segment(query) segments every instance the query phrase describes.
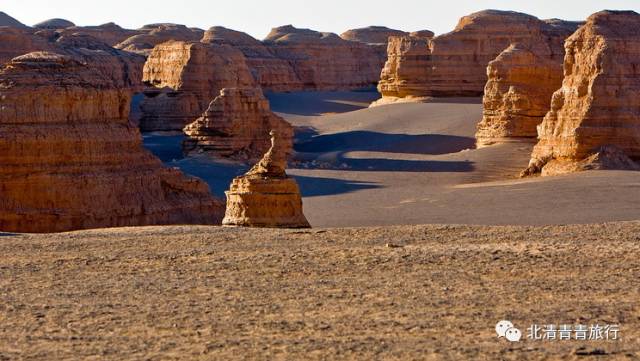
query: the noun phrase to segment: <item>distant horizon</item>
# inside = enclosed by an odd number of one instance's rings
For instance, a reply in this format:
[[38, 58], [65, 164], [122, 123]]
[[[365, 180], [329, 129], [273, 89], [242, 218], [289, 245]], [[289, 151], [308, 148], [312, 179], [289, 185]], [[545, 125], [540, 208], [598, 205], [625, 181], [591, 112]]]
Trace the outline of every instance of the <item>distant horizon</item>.
[[446, 5], [431, 5], [419, 0], [396, 0], [392, 17], [389, 12], [380, 9], [389, 9], [389, 2], [354, 0], [348, 2], [337, 0], [326, 0], [322, 2], [307, 3], [291, 0], [274, 0], [267, 3], [255, 0], [236, 0], [233, 4], [208, 2], [204, 0], [185, 1], [179, 4], [171, 0], [141, 1], [134, 2], [119, 0], [113, 0], [107, 3], [88, 3], [83, 0], [59, 0], [54, 3], [43, 0], [4, 0], [0, 10], [26, 25], [32, 26], [40, 22], [54, 18], [69, 20], [78, 26], [94, 26], [112, 22], [129, 29], [138, 29], [148, 24], [161, 23], [173, 23], [206, 30], [216, 25], [247, 33], [258, 39], [264, 39], [272, 28], [286, 25], [339, 34], [351, 29], [379, 26], [405, 31], [431, 30], [438, 35], [452, 31], [462, 16], [488, 9], [515, 11], [532, 15], [542, 19], [556, 18], [571, 21], [584, 21], [589, 15], [602, 10], [632, 10], [640, 13], [640, 2], [636, 0], [608, 0], [606, 5], [594, 0], [572, 1], [540, 0], [535, 5], [528, 1], [487, 0], [480, 1], [462, 0], [449, 0]]

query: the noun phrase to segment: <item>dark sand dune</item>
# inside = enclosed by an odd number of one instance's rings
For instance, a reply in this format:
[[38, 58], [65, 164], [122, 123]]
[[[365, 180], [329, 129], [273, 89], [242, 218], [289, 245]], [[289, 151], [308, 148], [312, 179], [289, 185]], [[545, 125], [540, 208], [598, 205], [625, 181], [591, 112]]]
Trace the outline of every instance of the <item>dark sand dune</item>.
[[[415, 104], [409, 103], [367, 108], [367, 103], [377, 97], [376, 93], [356, 92], [324, 92], [318, 93], [269, 94], [273, 109], [297, 127], [295, 162], [291, 164], [289, 173], [297, 178], [303, 194], [306, 215], [313, 226], [320, 227], [433, 224], [526, 225], [568, 224], [634, 220], [640, 216], [640, 172], [591, 172], [551, 178], [517, 179], [518, 173], [527, 166], [533, 143], [511, 143], [480, 149], [474, 148], [474, 136], [477, 122], [481, 119], [481, 105], [478, 98], [446, 99], [433, 99], [427, 103]], [[167, 165], [179, 167], [188, 173], [206, 180], [215, 194], [222, 197], [232, 178], [245, 172], [248, 166], [225, 162], [215, 162], [205, 157], [182, 158], [179, 142], [182, 136], [162, 137], [146, 134], [144, 143], [165, 161]]]

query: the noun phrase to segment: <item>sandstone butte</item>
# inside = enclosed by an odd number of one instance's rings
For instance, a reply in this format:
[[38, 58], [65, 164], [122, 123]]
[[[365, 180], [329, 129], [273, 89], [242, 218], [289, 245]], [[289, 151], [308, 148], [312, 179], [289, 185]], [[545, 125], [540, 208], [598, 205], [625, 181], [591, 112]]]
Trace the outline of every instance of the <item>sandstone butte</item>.
[[563, 78], [564, 42], [578, 27], [579, 23], [554, 20], [541, 27], [539, 36], [517, 43], [512, 44], [487, 66], [488, 81], [485, 87], [483, 102], [483, 117], [476, 132], [477, 145], [481, 147], [497, 143], [526, 140], [534, 141], [537, 136], [537, 128], [548, 111], [553, 93], [561, 87]]
[[[0, 72], [0, 166], [0, 230], [14, 232], [52, 232], [101, 227], [196, 223], [215, 224], [221, 221], [223, 204], [212, 197], [206, 184], [199, 180], [186, 177], [177, 170], [164, 168], [159, 160], [143, 149], [140, 132], [128, 120], [131, 93], [139, 87], [140, 65], [136, 73], [136, 66], [143, 58], [123, 53], [83, 37], [79, 39], [59, 39], [57, 52], [37, 52], [19, 56], [3, 66]], [[82, 43], [91, 44], [91, 48], [74, 48]]]
[[147, 87], [140, 105], [141, 112], [140, 127], [143, 131], [170, 130], [181, 130], [202, 115], [212, 100], [225, 88], [236, 88], [257, 87], [242, 52], [230, 46], [197, 42], [170, 41], [157, 46], [152, 51], [144, 67], [143, 80]]
[[246, 161], [257, 161], [268, 151], [271, 145], [270, 131], [275, 131], [278, 135], [279, 146], [288, 154], [292, 151], [293, 128], [290, 124], [270, 110], [269, 103], [259, 88], [224, 88], [220, 93], [211, 103], [203, 115], [194, 122], [185, 127], [184, 131], [187, 136], [183, 142], [183, 149], [186, 154], [206, 153], [217, 157], [230, 158]]
[[527, 43], [530, 39], [542, 36], [543, 30], [553, 25], [529, 15], [515, 12], [492, 10], [486, 10], [463, 17], [453, 31], [430, 39], [423, 37], [391, 37], [388, 48], [388, 60], [382, 72], [378, 88], [384, 99], [377, 104], [431, 97], [482, 96], [487, 82], [486, 65], [513, 43]]
[[33, 29], [22, 27], [0, 27], [0, 66], [10, 61], [15, 57], [35, 51], [52, 51], [55, 47], [48, 39], [35, 33]]
[[359, 42], [369, 44], [388, 44], [389, 36], [404, 36], [409, 34], [405, 32], [381, 26], [370, 26], [370, 27], [354, 29], [349, 30], [341, 34], [340, 37], [345, 40]]
[[116, 48], [143, 55], [148, 56], [156, 45], [169, 41], [198, 41], [203, 37], [204, 31], [200, 29], [188, 28], [186, 26], [177, 24], [149, 24], [138, 30], [139, 34], [134, 35], [118, 44], [115, 45]]
[[281, 148], [275, 132], [271, 132], [271, 147], [261, 160], [245, 175], [234, 179], [227, 194], [227, 206], [223, 225], [234, 226], [276, 228], [310, 228], [309, 224], [303, 213], [302, 199], [299, 188], [295, 180], [287, 176], [285, 169], [287, 156], [286, 150]]
[[27, 28], [27, 26], [14, 18], [3, 12], [0, 12], [0, 27], [6, 27], [4, 26], [19, 28]]
[[323, 33], [307, 29], [298, 29], [290, 25], [272, 29], [271, 33], [265, 38], [264, 43], [277, 58], [284, 59], [292, 66], [305, 90], [343, 90], [376, 86], [386, 56], [374, 46], [358, 42], [344, 40], [334, 33]]
[[640, 67], [640, 14], [630, 11], [603, 11], [590, 16], [585, 25], [568, 38], [565, 45], [564, 78], [561, 88], [552, 95], [551, 108], [538, 128], [538, 142], [533, 151], [529, 167], [523, 172], [523, 176], [540, 173], [544, 176], [589, 169], [638, 169], [636, 161], [640, 159]]
[[258, 40], [245, 33], [217, 26], [210, 28], [204, 35], [202, 42], [212, 44], [228, 45], [240, 50], [243, 54], [247, 64], [257, 84], [261, 86], [265, 91], [274, 91], [278, 92], [287, 91], [298, 91], [304, 89], [304, 85], [294, 70], [293, 66], [285, 59], [276, 57], [267, 46]]

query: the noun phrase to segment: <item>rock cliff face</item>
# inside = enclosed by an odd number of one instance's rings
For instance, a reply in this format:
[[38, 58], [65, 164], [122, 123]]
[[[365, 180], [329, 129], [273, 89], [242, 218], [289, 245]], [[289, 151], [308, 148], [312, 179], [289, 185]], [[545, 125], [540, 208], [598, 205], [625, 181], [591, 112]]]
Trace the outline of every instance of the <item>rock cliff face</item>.
[[322, 33], [306, 29], [297, 29], [290, 25], [273, 29], [264, 42], [273, 54], [278, 58], [286, 60], [293, 68], [304, 88], [310, 90], [328, 90], [353, 89], [372, 86], [376, 84], [386, 57], [374, 46], [352, 41], [347, 41], [332, 33]]
[[404, 36], [409, 34], [402, 31], [380, 26], [371, 26], [369, 27], [349, 30], [340, 35], [341, 38], [345, 40], [371, 44], [387, 44], [390, 36]]
[[570, 36], [569, 31], [564, 36], [533, 39], [527, 43], [513, 44], [499, 55], [496, 59], [489, 63], [487, 70], [488, 79], [483, 100], [483, 118], [478, 127], [478, 131], [476, 135], [478, 146], [484, 146], [519, 139], [527, 138], [534, 140], [537, 135], [537, 127], [549, 109], [551, 98], [554, 92], [561, 87], [563, 78], [564, 38]]
[[212, 27], [205, 34], [202, 40], [204, 43], [229, 45], [241, 51], [245, 57], [248, 66], [256, 82], [266, 91], [296, 91], [303, 90], [304, 86], [291, 65], [287, 60], [276, 57], [263, 43], [255, 39], [248, 34], [220, 27]]
[[378, 91], [391, 102], [394, 98], [421, 97], [482, 96], [487, 81], [486, 68], [489, 62], [496, 58], [499, 54], [513, 43], [529, 43], [531, 39], [544, 37], [547, 31], [554, 32], [557, 27], [532, 16], [520, 13], [492, 10], [487, 10], [463, 17], [453, 31], [428, 40], [423, 37], [412, 37], [394, 38], [390, 42], [388, 50], [388, 61], [382, 73]]
[[[129, 106], [132, 80], [118, 70], [121, 66], [113, 56], [94, 57], [90, 49], [78, 49], [76, 54], [71, 55], [40, 52], [32, 53], [15, 58], [0, 70], [0, 191], [0, 230], [22, 232], [51, 232], [103, 227], [182, 223], [216, 224], [221, 219], [222, 203], [211, 197], [206, 184], [198, 180], [186, 177], [176, 170], [163, 168], [161, 162], [143, 149], [138, 129], [128, 123]], [[113, 69], [109, 70], [109, 63], [113, 63]]]
[[302, 201], [298, 185], [294, 179], [288, 177], [285, 171], [287, 155], [285, 150], [279, 147], [275, 132], [271, 132], [271, 148], [257, 164], [245, 175], [234, 179], [227, 194], [227, 207], [223, 225], [251, 227], [284, 228], [309, 228], [310, 226], [302, 211]]
[[279, 143], [287, 154], [291, 152], [292, 147], [293, 127], [282, 118], [273, 113], [270, 109], [268, 100], [264, 97], [260, 89], [252, 88], [232, 88], [222, 90], [219, 96], [214, 99], [202, 116], [192, 123], [185, 127], [184, 131], [188, 137], [184, 140], [183, 147], [186, 154], [206, 153], [219, 157], [256, 161], [270, 148], [271, 144], [269, 133], [273, 130], [279, 135]]
[[536, 174], [550, 175], [589, 168], [590, 160], [599, 161], [603, 168], [628, 163], [619, 159], [626, 157], [635, 160], [640, 159], [640, 103], [638, 97], [640, 87], [640, 14], [630, 11], [604, 11], [592, 15], [584, 26], [567, 39], [565, 46], [564, 77], [562, 88], [553, 94], [550, 110], [538, 128], [539, 141], [534, 149], [528, 169], [522, 175]]
[[123, 41], [115, 46], [116, 48], [148, 56], [156, 45], [169, 41], [199, 41], [203, 36], [204, 30], [188, 28], [184, 25], [172, 24], [151, 24], [139, 29], [140, 34], [131, 37]]
[[54, 29], [52, 30], [61, 29], [65, 29], [70, 27], [74, 27], [75, 25], [74, 23], [68, 20], [57, 18], [53, 18], [55, 19], [50, 19], [39, 23], [34, 25], [33, 27], [39, 29]]
[[217, 96], [223, 88], [255, 87], [255, 82], [241, 52], [227, 45], [207, 44], [199, 42], [167, 42], [154, 48], [144, 67], [143, 80], [148, 87], [145, 91], [145, 96], [141, 104], [142, 117], [139, 124], [143, 131], [172, 130], [181, 130], [199, 117], [207, 108], [210, 102]]
[[26, 28], [6, 27], [0, 27], [0, 66], [8, 62], [15, 57], [35, 51], [47, 51], [54, 50], [55, 46], [51, 44], [48, 40], [42, 37], [35, 35], [32, 30]]

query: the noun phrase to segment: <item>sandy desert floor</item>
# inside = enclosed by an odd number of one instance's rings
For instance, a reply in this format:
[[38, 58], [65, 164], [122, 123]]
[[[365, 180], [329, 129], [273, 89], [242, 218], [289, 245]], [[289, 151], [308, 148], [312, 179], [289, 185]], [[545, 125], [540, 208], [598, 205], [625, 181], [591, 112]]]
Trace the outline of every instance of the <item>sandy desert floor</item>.
[[[0, 235], [0, 360], [186, 360], [383, 360], [578, 360], [617, 359], [637, 360], [640, 356], [640, 222], [578, 226], [516, 227], [460, 226], [416, 226], [311, 230], [307, 231], [234, 229], [214, 227], [159, 227], [87, 231], [53, 235]], [[523, 330], [534, 324], [597, 324], [620, 325], [620, 341], [531, 341], [512, 343], [496, 338], [494, 325], [505, 318]]]
[[[437, 99], [425, 104], [397, 104], [368, 109], [368, 104], [379, 96], [375, 92], [305, 92], [268, 95], [273, 109], [298, 128], [295, 160], [287, 171], [297, 179], [304, 197], [304, 212], [314, 227], [336, 227], [437, 224], [518, 225], [554, 225], [636, 220], [640, 218], [640, 172], [589, 172], [549, 178], [518, 179], [518, 174], [527, 166], [533, 143], [504, 144], [475, 150], [475, 130], [482, 113], [481, 100], [472, 98], [450, 99]], [[234, 164], [214, 162], [205, 157], [182, 159], [178, 136], [168, 138], [146, 135], [147, 146], [169, 164], [206, 180], [217, 195], [223, 197], [232, 178], [243, 173], [248, 168]]]

